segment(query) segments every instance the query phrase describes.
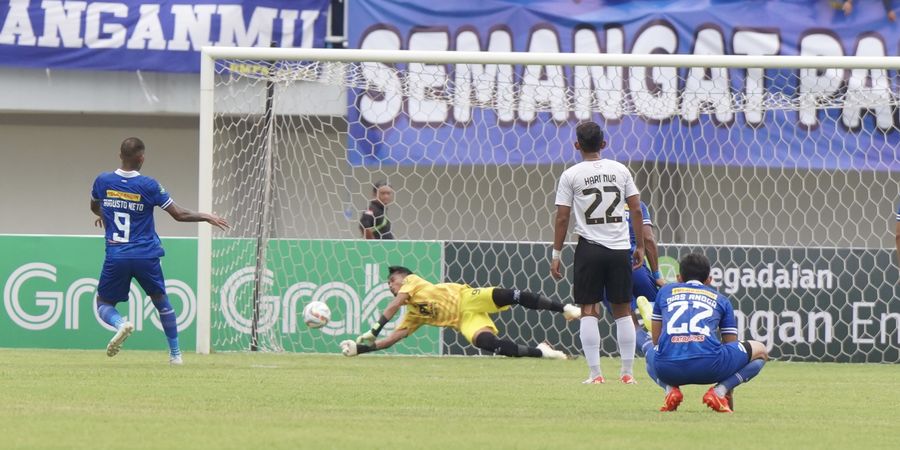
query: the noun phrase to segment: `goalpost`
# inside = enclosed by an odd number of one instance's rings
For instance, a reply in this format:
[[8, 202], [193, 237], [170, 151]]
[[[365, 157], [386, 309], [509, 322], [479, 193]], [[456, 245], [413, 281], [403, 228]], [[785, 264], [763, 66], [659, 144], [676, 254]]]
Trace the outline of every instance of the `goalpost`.
[[[891, 238], [900, 185], [898, 95], [900, 57], [848, 57], [502, 53], [204, 47], [202, 56], [199, 209], [221, 214], [233, 224], [228, 232], [199, 227], [197, 351], [258, 350], [337, 353], [337, 342], [365, 331], [391, 297], [384, 282], [388, 265], [406, 265], [430, 280], [531, 289], [571, 301], [568, 280], [557, 284], [547, 275], [556, 183], [564, 168], [576, 162], [574, 126], [585, 119], [600, 122], [609, 144], [603, 155], [629, 165], [653, 217], [664, 276], [674, 282], [677, 257], [687, 251], [704, 251], [713, 262], [713, 284], [733, 299], [742, 338], [764, 340], [779, 358], [824, 361], [900, 361], [900, 310], [887, 304], [898, 293]], [[577, 354], [577, 331], [558, 318], [515, 309], [497, 316], [500, 332], [532, 342], [548, 339]], [[361, 241], [358, 224], [375, 182], [385, 180], [396, 190], [396, 201], [386, 209], [399, 241]], [[424, 327], [391, 351], [406, 354], [477, 354], [455, 334]], [[298, 314], [310, 300], [325, 300], [333, 310], [332, 323], [320, 330], [307, 329]], [[603, 351], [615, 352], [612, 337], [604, 332]], [[571, 265], [572, 249], [567, 246], [563, 260]]]

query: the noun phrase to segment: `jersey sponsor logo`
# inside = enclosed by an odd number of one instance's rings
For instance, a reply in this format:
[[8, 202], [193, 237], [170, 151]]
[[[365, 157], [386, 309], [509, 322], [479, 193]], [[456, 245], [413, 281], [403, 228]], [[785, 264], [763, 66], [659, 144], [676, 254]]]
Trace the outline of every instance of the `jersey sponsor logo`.
[[131, 193], [113, 190], [110, 189], [106, 191], [107, 198], [116, 198], [130, 201], [137, 202], [141, 201], [141, 195], [136, 193]]
[[718, 300], [718, 295], [715, 293], [706, 290], [687, 287], [677, 287], [672, 289], [672, 295], [685, 294], [692, 294], [705, 296], [710, 298], [714, 300]]
[[675, 343], [683, 343], [700, 342], [704, 342], [707, 336], [702, 335], [681, 335], [671, 336], [670, 342]]

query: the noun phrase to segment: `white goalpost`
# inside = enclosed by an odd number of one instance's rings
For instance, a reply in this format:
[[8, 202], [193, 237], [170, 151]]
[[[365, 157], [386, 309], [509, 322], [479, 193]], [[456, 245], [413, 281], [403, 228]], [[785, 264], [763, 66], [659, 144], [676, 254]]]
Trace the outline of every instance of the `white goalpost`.
[[[819, 361], [900, 361], [900, 310], [887, 302], [897, 295], [897, 274], [890, 236], [900, 185], [899, 57], [513, 53], [204, 47], [201, 59], [199, 209], [224, 215], [234, 226], [226, 232], [199, 226], [197, 352], [253, 350], [338, 353], [338, 341], [365, 331], [391, 297], [384, 282], [388, 265], [406, 265], [430, 280], [530, 289], [570, 302], [569, 282], [553, 283], [548, 274], [555, 183], [565, 167], [578, 159], [572, 145], [576, 123], [590, 119], [601, 124], [610, 147], [603, 154], [629, 165], [652, 215], [661, 250], [660, 268], [674, 282], [678, 256], [688, 251], [704, 251], [713, 262], [713, 284], [733, 299], [742, 338], [765, 341], [777, 358]], [[559, 318], [515, 309], [497, 316], [500, 332], [528, 341], [552, 340], [576, 354], [578, 335]], [[378, 181], [385, 181], [396, 190], [396, 201], [386, 207], [397, 241], [362, 241], [358, 223]], [[456, 333], [424, 327], [391, 351], [397, 354], [477, 354]], [[324, 300], [334, 313], [327, 327], [311, 331], [298, 318], [304, 303]], [[614, 341], [606, 335], [603, 351], [614, 353]], [[571, 263], [572, 248], [565, 249], [564, 261]]]

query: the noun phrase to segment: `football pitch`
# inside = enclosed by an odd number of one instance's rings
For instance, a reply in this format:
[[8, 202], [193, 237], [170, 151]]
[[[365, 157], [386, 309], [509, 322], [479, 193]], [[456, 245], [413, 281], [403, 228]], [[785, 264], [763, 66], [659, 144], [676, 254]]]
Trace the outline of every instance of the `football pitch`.
[[[326, 355], [261, 354], [234, 353], [200, 356], [187, 353], [183, 367], [168, 367], [165, 352], [125, 351], [111, 359], [101, 351], [0, 350], [0, 448], [179, 448], [183, 449], [406, 448], [551, 448], [899, 448], [900, 365], [830, 364], [770, 362], [756, 379], [736, 390], [734, 415], [715, 414], [700, 402], [705, 386], [684, 387], [685, 401], [676, 413], [659, 413], [663, 392], [649, 380], [639, 359], [636, 369], [639, 385], [627, 386], [610, 379], [605, 385], [580, 385], [586, 373], [584, 362], [476, 357], [393, 357], [368, 355], [354, 358]], [[608, 379], [618, 374], [619, 360], [604, 358], [602, 364]]]

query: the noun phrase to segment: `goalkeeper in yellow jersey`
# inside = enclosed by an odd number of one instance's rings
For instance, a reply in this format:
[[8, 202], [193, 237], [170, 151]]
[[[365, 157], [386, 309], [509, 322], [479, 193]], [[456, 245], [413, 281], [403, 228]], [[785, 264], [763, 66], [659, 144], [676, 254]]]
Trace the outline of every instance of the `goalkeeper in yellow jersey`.
[[[342, 353], [347, 357], [387, 348], [416, 331], [421, 325], [428, 325], [453, 328], [458, 331], [471, 343], [480, 349], [495, 354], [513, 357], [542, 357], [556, 359], [566, 359], [566, 355], [544, 343], [531, 347], [497, 337], [498, 330], [489, 315], [506, 310], [514, 304], [533, 309], [561, 312], [568, 321], [581, 317], [580, 307], [561, 303], [531, 292], [493, 287], [475, 288], [463, 284], [451, 283], [433, 284], [412, 273], [408, 268], [393, 265], [389, 270], [388, 283], [394, 299], [384, 311], [378, 322], [372, 329], [353, 340], [346, 340], [340, 343]], [[403, 305], [407, 306], [407, 311], [397, 328], [388, 337], [376, 341], [377, 335]]]

